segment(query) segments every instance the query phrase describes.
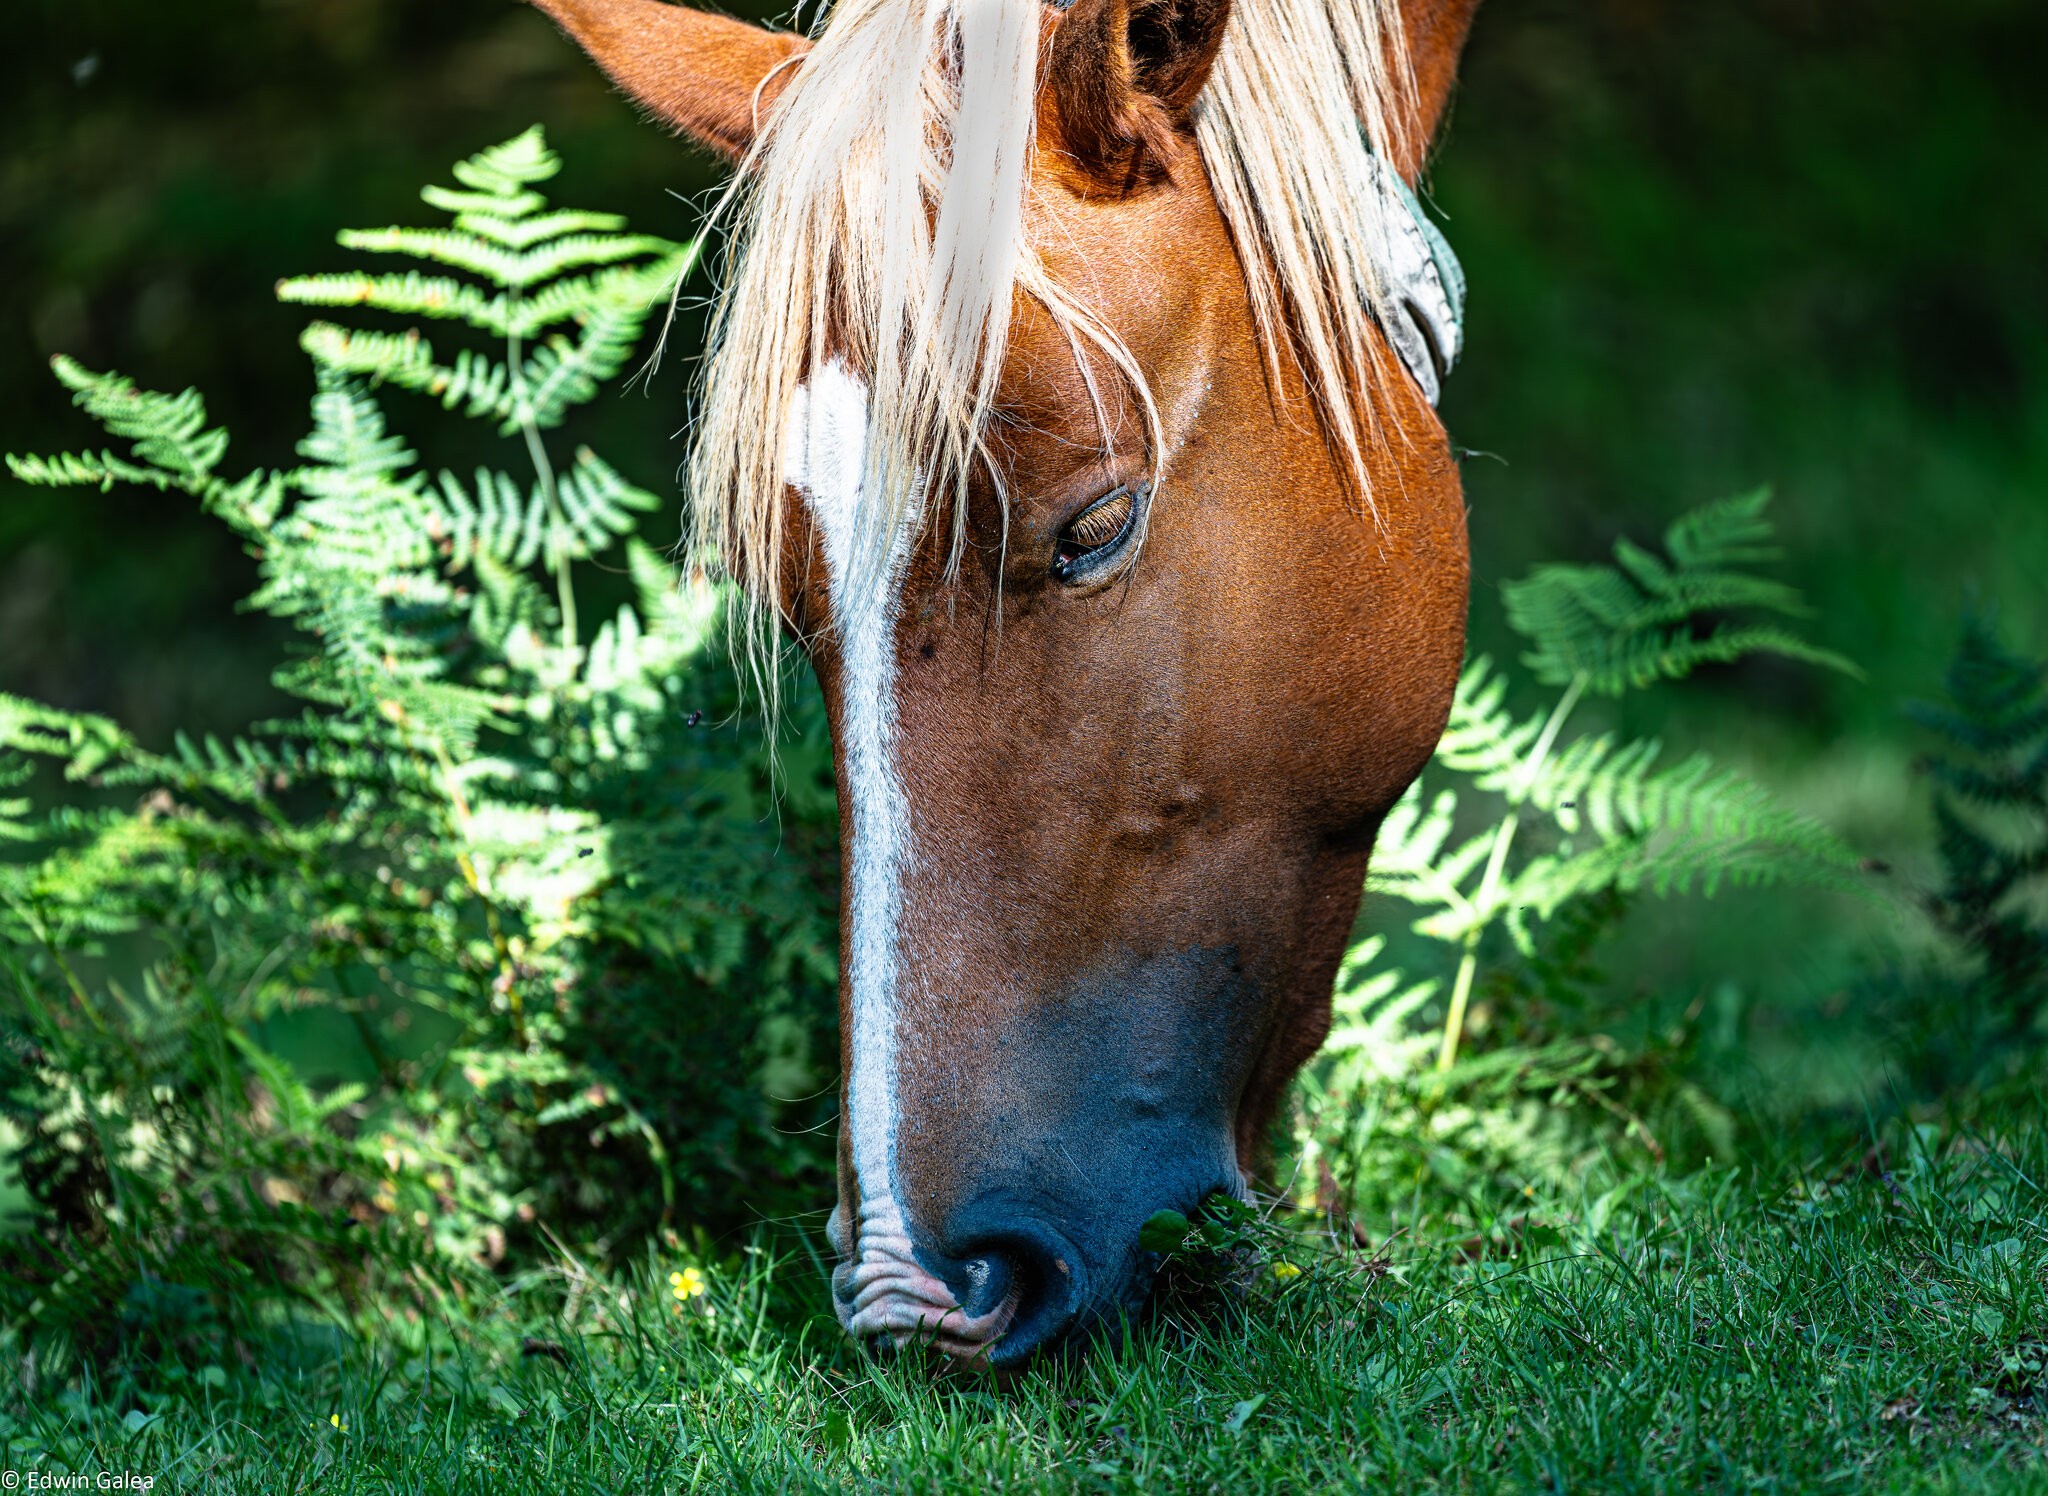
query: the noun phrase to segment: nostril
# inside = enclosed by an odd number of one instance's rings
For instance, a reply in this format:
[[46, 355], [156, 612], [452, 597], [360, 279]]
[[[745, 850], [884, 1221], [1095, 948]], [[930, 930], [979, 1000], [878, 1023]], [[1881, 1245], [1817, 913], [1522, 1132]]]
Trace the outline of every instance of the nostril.
[[1001, 1307], [1011, 1292], [1014, 1276], [1008, 1258], [991, 1252], [987, 1255], [967, 1259], [960, 1268], [961, 1280], [959, 1298], [963, 1312], [971, 1319], [981, 1319]]
[[954, 1261], [951, 1271], [941, 1274], [955, 1291], [966, 1314], [974, 1320], [1009, 1305], [1007, 1325], [987, 1358], [993, 1365], [1013, 1365], [1058, 1338], [1073, 1323], [1082, 1300], [1078, 1256], [1048, 1232], [1013, 1230], [975, 1240]]

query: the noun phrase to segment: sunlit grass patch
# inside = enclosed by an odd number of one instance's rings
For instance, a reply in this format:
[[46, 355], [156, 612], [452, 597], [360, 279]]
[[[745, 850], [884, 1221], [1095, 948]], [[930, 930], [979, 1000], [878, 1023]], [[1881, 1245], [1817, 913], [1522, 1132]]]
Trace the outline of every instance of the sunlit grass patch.
[[[1012, 1379], [935, 1374], [919, 1357], [864, 1357], [842, 1342], [807, 1256], [754, 1247], [688, 1275], [667, 1259], [606, 1280], [537, 1273], [464, 1303], [453, 1320], [397, 1318], [322, 1355], [308, 1336], [281, 1335], [278, 1353], [236, 1363], [132, 1362], [109, 1378], [17, 1353], [3, 1430], [15, 1469], [158, 1472], [173, 1489], [883, 1491], [1470, 1489], [1974, 1489], [2048, 1481], [2048, 1136], [2036, 1115], [2012, 1114], [1965, 1134], [1926, 1127], [1823, 1164], [1647, 1178], [1621, 1201], [1544, 1199], [1532, 1211], [1551, 1225], [1473, 1240], [1416, 1233], [1368, 1252], [1267, 1219], [1264, 1265], [1228, 1313], [1162, 1313]], [[688, 1301], [718, 1312], [674, 1315], [676, 1276], [703, 1285]]]

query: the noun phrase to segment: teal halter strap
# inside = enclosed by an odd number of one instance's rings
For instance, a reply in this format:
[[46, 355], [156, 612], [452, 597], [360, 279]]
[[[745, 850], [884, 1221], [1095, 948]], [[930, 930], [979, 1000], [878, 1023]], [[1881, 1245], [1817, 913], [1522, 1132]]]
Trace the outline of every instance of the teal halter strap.
[[1385, 262], [1379, 267], [1386, 294], [1385, 329], [1388, 339], [1433, 406], [1439, 401], [1443, 379], [1455, 364], [1462, 347], [1467, 282], [1455, 253], [1407, 184], [1375, 154], [1370, 156], [1386, 227]]

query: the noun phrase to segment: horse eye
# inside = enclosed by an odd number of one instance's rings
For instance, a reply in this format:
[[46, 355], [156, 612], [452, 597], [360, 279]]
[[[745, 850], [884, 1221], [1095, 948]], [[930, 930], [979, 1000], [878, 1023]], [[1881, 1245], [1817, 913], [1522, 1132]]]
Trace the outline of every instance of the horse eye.
[[1083, 511], [1065, 527], [1058, 539], [1053, 567], [1054, 575], [1063, 581], [1078, 582], [1100, 574], [1136, 529], [1140, 507], [1148, 491], [1121, 485]]

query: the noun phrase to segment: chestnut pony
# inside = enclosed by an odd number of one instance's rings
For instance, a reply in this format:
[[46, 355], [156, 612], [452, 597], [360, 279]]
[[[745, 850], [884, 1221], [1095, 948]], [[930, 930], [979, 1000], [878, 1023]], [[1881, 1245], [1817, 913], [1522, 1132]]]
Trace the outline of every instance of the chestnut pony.
[[1433, 407], [1443, 325], [1423, 344], [1387, 269], [1405, 210], [1389, 170], [1412, 182], [1445, 104], [1475, 0], [839, 0], [810, 38], [649, 0], [535, 0], [647, 111], [739, 167], [723, 205], [732, 251], [717, 301], [689, 472], [696, 541], [719, 550], [767, 648], [778, 625], [802, 642], [824, 690], [834, 738], [842, 835], [842, 1097], [834, 1295], [843, 1323], [864, 1339], [928, 1341], [960, 1360], [1010, 1365], [1139, 1304], [1153, 1262], [1137, 1242], [1149, 1215], [1243, 1188], [1287, 1083], [1320, 1043], [1378, 824], [1437, 743], [1462, 655], [1468, 559], [1459, 475]]

